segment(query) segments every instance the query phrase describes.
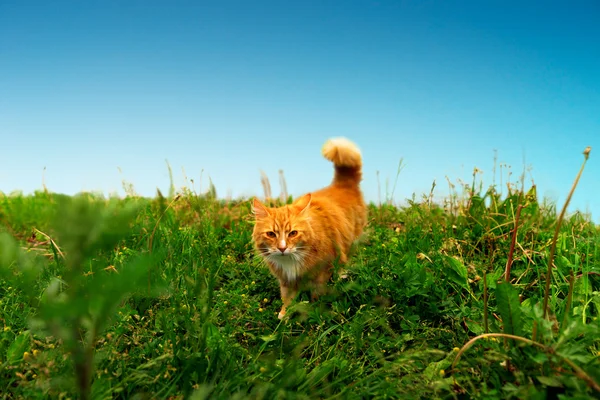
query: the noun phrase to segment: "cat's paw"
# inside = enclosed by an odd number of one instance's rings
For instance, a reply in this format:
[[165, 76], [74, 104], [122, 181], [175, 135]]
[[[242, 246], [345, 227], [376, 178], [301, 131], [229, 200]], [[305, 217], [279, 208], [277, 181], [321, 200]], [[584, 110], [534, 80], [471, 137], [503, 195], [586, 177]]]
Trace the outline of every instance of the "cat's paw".
[[286, 312], [282, 310], [282, 312], [281, 310], [278, 314], [278, 319], [281, 319], [279, 320], [283, 319], [286, 314]]

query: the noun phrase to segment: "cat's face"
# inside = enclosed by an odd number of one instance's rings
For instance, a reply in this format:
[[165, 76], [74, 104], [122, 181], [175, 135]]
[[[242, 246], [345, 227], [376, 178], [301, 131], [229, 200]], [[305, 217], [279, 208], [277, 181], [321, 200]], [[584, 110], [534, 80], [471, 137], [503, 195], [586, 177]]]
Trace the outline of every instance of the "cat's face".
[[253, 209], [256, 219], [253, 234], [255, 244], [261, 255], [276, 265], [283, 267], [290, 264], [301, 264], [302, 260], [307, 253], [312, 234], [310, 227], [308, 211], [310, 200], [310, 194], [300, 199], [294, 204], [276, 208], [268, 208], [255, 198], [253, 205]]

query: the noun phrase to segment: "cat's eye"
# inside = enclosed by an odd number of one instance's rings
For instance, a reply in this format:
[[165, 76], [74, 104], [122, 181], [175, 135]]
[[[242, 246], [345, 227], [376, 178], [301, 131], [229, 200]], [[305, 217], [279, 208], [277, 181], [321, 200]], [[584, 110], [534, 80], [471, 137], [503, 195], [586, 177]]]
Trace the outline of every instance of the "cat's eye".
[[275, 232], [271, 231], [267, 232], [266, 231], [266, 235], [271, 238], [275, 238], [276, 236]]
[[289, 232], [288, 237], [293, 237], [297, 235], [298, 233], [298, 231], [294, 230], [293, 230]]

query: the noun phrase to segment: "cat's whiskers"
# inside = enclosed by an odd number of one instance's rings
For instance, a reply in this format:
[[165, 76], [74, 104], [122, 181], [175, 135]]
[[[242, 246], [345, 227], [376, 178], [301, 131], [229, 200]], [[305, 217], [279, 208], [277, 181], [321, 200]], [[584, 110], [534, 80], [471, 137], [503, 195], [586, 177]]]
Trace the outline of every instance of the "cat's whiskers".
[[300, 264], [309, 253], [308, 251], [297, 251], [290, 254], [297, 260]]

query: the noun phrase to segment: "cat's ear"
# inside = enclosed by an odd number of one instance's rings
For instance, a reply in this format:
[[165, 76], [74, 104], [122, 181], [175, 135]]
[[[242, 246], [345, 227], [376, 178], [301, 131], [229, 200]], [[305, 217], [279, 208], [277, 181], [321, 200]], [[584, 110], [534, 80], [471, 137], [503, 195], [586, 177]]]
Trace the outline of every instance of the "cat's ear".
[[265, 205], [260, 202], [257, 198], [253, 198], [252, 212], [255, 214], [256, 218], [264, 218], [268, 216], [268, 211]]
[[294, 203], [294, 207], [298, 210], [298, 214], [302, 214], [307, 212], [310, 207], [310, 205], [312, 197], [310, 193], [308, 193], [301, 197], [297, 200]]

